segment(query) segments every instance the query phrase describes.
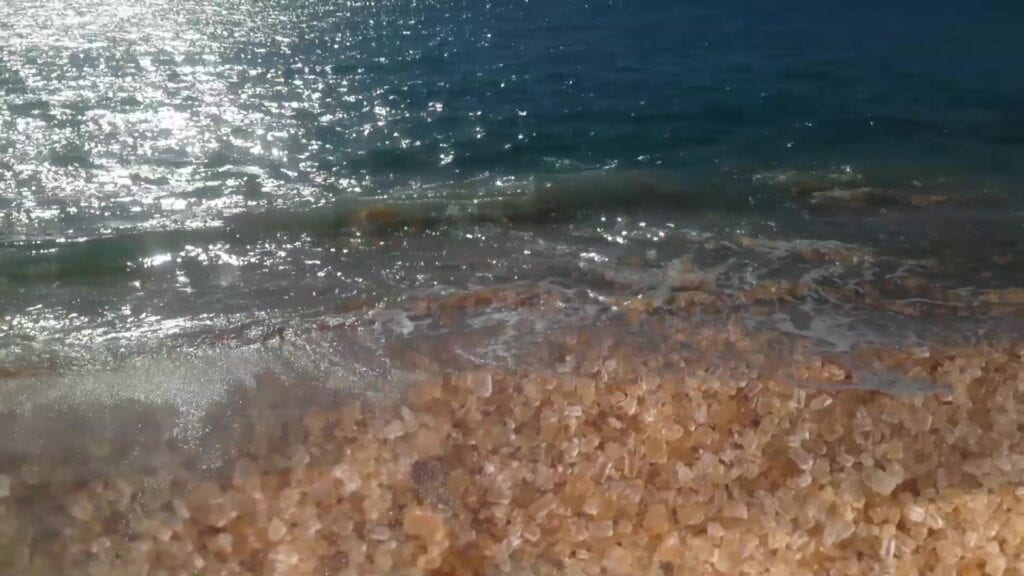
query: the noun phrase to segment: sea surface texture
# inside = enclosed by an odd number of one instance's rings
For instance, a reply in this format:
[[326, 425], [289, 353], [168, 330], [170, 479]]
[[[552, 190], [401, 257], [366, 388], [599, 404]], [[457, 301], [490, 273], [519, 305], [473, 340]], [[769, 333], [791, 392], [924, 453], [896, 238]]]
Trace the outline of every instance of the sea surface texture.
[[[671, 566], [680, 574], [815, 570], [1019, 574], [1024, 527], [1007, 520], [1007, 535], [966, 526], [980, 509], [1021, 518], [1024, 452], [1017, 409], [1024, 411], [1024, 8], [1012, 2], [914, 2], [475, 0], [0, 0], [0, 504], [0, 574], [184, 574], [491, 573], [503, 570], [636, 574]], [[253, 485], [286, 502], [285, 468], [298, 494], [316, 493], [320, 472], [342, 484], [293, 509], [259, 513]], [[688, 508], [659, 498], [692, 482], [723, 488]], [[756, 531], [753, 520], [818, 507], [819, 515]], [[333, 517], [315, 517], [333, 498], [358, 508]], [[596, 486], [614, 495], [595, 505], [584, 494]], [[544, 463], [548, 472], [516, 468], [515, 462]], [[558, 497], [531, 507], [542, 492]]]

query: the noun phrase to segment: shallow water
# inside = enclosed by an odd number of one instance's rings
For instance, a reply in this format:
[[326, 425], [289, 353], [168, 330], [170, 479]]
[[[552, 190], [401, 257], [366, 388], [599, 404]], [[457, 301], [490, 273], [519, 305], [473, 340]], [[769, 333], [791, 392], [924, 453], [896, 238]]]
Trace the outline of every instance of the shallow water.
[[[687, 236], [761, 234], [771, 240], [840, 240], [871, 250], [963, 259], [964, 243], [982, 236], [984, 256], [1015, 252], [1021, 245], [1019, 187], [1024, 146], [1019, 104], [1024, 78], [1011, 56], [1024, 49], [1013, 28], [1020, 11], [993, 7], [964, 14], [941, 8], [867, 6], [839, 9], [784, 2], [766, 8], [739, 3], [658, 2], [637, 10], [627, 2], [513, 3], [346, 2], [112, 3], [6, 2], [0, 53], [0, 171], [0, 284], [5, 358], [64, 362], [83, 338], [110, 353], [255, 322], [269, 330], [330, 312], [345, 299], [393, 300], [413, 291], [442, 291], [521, 280], [577, 283], [593, 264], [576, 256], [590, 253], [616, 266], [655, 249], [660, 261], [684, 255]], [[905, 194], [999, 197], [975, 210], [849, 211], [816, 214], [791, 191], [834, 188], [878, 187]], [[953, 271], [967, 288], [1009, 285], [1018, 266], [1003, 265], [982, 279], [971, 266]], [[374, 227], [397, 206], [404, 217]]]

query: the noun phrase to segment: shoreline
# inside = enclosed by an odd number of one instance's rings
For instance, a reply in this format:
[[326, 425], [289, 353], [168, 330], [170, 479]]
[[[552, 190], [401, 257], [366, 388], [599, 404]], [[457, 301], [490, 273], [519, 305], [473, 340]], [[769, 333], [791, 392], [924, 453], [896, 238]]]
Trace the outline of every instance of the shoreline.
[[[751, 332], [736, 322], [695, 323], [640, 311], [617, 326], [564, 331], [539, 346], [548, 353], [518, 370], [457, 366], [430, 348], [391, 351], [414, 381], [406, 391], [318, 395], [316, 387], [269, 376], [225, 401], [219, 437], [192, 451], [174, 446], [157, 432], [136, 467], [83, 476], [70, 459], [27, 461], [0, 480], [0, 555], [17, 574], [576, 574], [783, 574], [850, 573], [1016, 574], [1012, 559], [1024, 553], [1024, 455], [1019, 422], [1024, 365], [1024, 344], [1015, 340], [961, 347], [867, 348], [826, 357], [779, 334]], [[907, 394], [848, 388], [872, 378], [919, 383]], [[142, 412], [137, 425], [153, 428], [153, 415]], [[200, 457], [218, 447], [213, 465]], [[108, 460], [122, 458], [108, 446]]]

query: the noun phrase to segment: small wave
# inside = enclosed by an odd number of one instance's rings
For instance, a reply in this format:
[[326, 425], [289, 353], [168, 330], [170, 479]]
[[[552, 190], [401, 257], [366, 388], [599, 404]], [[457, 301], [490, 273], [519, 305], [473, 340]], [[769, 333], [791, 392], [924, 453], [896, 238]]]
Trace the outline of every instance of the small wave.
[[1008, 201], [1004, 197], [984, 192], [968, 193], [948, 193], [938, 192], [934, 193], [864, 187], [860, 188], [833, 188], [799, 194], [797, 197], [814, 208], [827, 209], [873, 208], [923, 208], [943, 206], [987, 207], [1004, 205]]
[[[106, 276], [132, 272], [134, 265], [155, 254], [178, 252], [188, 245], [217, 242], [251, 244], [282, 235], [302, 236], [319, 240], [368, 234], [377, 237], [406, 232], [416, 233], [462, 226], [494, 225], [526, 228], [557, 225], [596, 215], [617, 217], [632, 214], [691, 214], [706, 211], [737, 213], [755, 211], [760, 215], [794, 207], [809, 213], [799, 221], [788, 218], [793, 226], [807, 226], [808, 219], [895, 208], [929, 215], [929, 210], [970, 207], [982, 210], [1006, 206], [1005, 197], [985, 192], [964, 193], [913, 187], [902, 189], [834, 186], [836, 179], [826, 178], [833, 186], [810, 190], [801, 186], [767, 202], [753, 203], [749, 187], [716, 188], [703, 181], [699, 184], [671, 171], [634, 171], [610, 169], [558, 175], [540, 175], [481, 188], [481, 183], [473, 183], [474, 188], [444, 187], [404, 194], [397, 190], [380, 197], [346, 198], [322, 207], [304, 210], [277, 208], [226, 216], [214, 226], [158, 230], [134, 230], [101, 237], [85, 237], [78, 241], [48, 240], [0, 243], [0, 280], [15, 282]], [[777, 178], [762, 177], [756, 183], [787, 187], [804, 178], [785, 172]], [[914, 228], [927, 229], [928, 217]], [[848, 226], [853, 242], [858, 228]]]

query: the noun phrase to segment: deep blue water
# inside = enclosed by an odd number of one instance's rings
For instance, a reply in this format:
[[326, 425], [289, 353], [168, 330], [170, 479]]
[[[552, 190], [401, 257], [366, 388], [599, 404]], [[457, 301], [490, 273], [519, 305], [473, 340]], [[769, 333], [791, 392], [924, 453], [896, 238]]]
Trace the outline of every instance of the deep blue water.
[[[917, 3], [896, 7], [875, 3], [841, 6], [804, 2], [480, 2], [402, 2], [228, 2], [212, 7], [196, 4], [7, 2], [1, 27], [0, 86], [5, 102], [0, 150], [5, 168], [4, 208], [17, 215], [31, 209], [78, 210], [60, 224], [93, 215], [95, 228], [159, 225], [179, 197], [197, 217], [342, 197], [368, 190], [385, 195], [413, 184], [457, 184], [480, 177], [655, 166], [696, 174], [732, 175], [741, 183], [766, 170], [834, 170], [847, 165], [863, 173], [922, 179], [968, 176], [984, 180], [1018, 177], [1024, 153], [1024, 38], [1018, 33], [1024, 10], [1013, 5], [971, 7]], [[4, 230], [17, 236], [17, 217]]]
[[[1012, 2], [952, 3], [685, 1], [314, 1], [234, 0], [224, 1], [3, 0], [0, 11], [0, 339], [15, 356], [110, 341], [120, 351], [128, 341], [328, 315], [345, 299], [368, 297], [386, 300], [419, 290], [452, 290], [533, 279], [587, 286], [589, 261], [618, 263], [641, 256], [660, 263], [684, 254], [693, 238], [759, 234], [778, 240], [841, 241], [903, 257], [935, 257], [948, 277], [970, 278], [967, 288], [1013, 285], [1020, 272], [1018, 259], [982, 274], [988, 252], [1013, 253], [1021, 249], [1020, 186], [1024, 172], [1024, 8]], [[859, 187], [1000, 198], [998, 207], [809, 214], [800, 191]], [[352, 228], [363, 208], [398, 204], [429, 224], [370, 239]], [[553, 178], [558, 215], [534, 209]], [[637, 213], [630, 199], [654, 199]]]

